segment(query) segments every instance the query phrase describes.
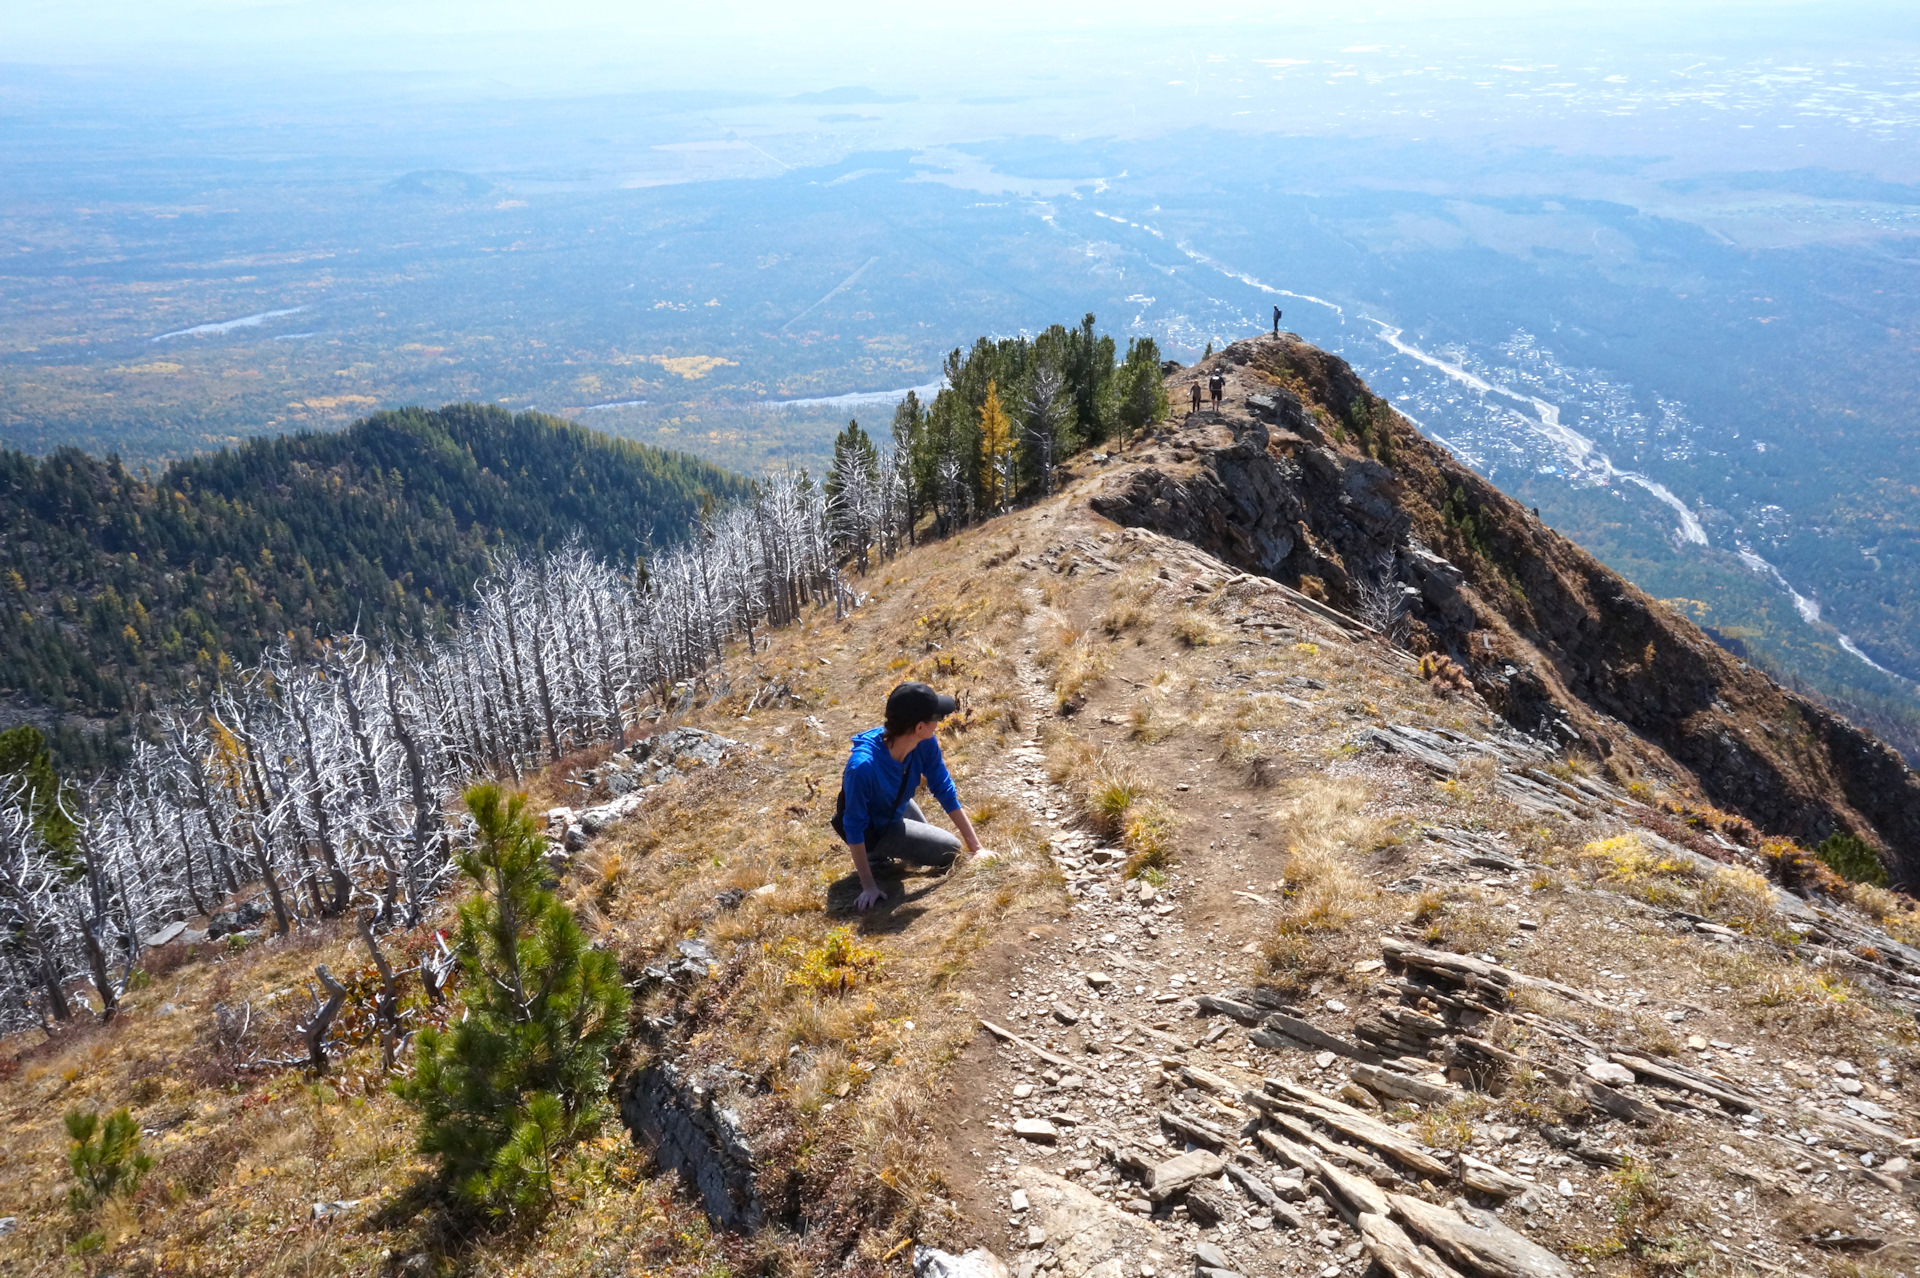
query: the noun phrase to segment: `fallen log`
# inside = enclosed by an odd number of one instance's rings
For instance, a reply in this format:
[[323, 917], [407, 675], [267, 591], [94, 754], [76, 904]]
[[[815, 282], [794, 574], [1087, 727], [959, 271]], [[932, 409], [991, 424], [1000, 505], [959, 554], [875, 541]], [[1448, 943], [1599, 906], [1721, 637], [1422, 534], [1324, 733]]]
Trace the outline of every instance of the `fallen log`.
[[1044, 1061], [1057, 1067], [1069, 1069], [1074, 1068], [1073, 1063], [1066, 1058], [1042, 1048], [1019, 1034], [983, 1019], [979, 1023], [998, 1039], [1022, 1046]]

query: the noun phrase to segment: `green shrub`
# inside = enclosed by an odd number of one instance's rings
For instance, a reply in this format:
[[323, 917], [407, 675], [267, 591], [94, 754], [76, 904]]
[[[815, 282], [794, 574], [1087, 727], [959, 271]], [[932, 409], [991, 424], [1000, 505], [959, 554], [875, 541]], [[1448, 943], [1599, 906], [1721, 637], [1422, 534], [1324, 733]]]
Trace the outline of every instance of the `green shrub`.
[[107, 1116], [103, 1124], [100, 1114], [73, 1110], [64, 1115], [65, 1128], [73, 1142], [66, 1157], [77, 1184], [69, 1191], [69, 1207], [76, 1212], [86, 1212], [109, 1198], [132, 1194], [155, 1161], [140, 1150], [141, 1132], [124, 1107]]
[[1815, 851], [1820, 860], [1849, 882], [1869, 884], [1878, 887], [1885, 887], [1889, 881], [1887, 871], [1872, 847], [1857, 836], [1846, 832], [1836, 832], [1818, 845]]
[[457, 865], [479, 888], [459, 909], [457, 954], [468, 994], [464, 1019], [447, 1032], [421, 1031], [414, 1076], [396, 1082], [393, 1089], [421, 1113], [418, 1149], [439, 1159], [441, 1174], [461, 1200], [499, 1214], [540, 1212], [554, 1203], [553, 1173], [568, 1148], [595, 1129], [606, 1113], [606, 1057], [624, 1034], [629, 1001], [612, 954], [592, 949], [571, 911], [548, 888], [542, 833], [522, 794], [508, 799], [496, 785], [481, 785], [463, 796], [478, 828], [474, 842], [457, 855]]

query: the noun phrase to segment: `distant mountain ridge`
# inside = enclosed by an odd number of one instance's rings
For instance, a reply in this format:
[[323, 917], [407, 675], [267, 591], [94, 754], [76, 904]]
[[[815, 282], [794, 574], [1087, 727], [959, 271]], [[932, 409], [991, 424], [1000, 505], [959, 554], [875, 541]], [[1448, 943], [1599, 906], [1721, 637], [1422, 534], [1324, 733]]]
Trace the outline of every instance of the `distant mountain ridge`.
[[408, 408], [376, 414], [339, 433], [281, 435], [176, 463], [152, 478], [68, 447], [41, 459], [0, 450], [0, 691], [14, 705], [6, 720], [32, 718], [48, 728], [67, 759], [90, 753], [73, 718], [126, 720], [158, 693], [215, 673], [225, 661], [248, 662], [282, 639], [298, 644], [358, 626], [363, 633], [427, 633], [445, 624], [500, 549], [550, 548], [575, 535], [600, 556], [619, 562], [683, 536], [704, 505], [747, 493], [750, 481], [692, 457], [632, 443], [537, 413], [512, 414], [492, 405], [454, 404], [438, 410]]
[[1169, 381], [1173, 401], [1184, 404], [1186, 384], [1218, 371], [1226, 380], [1223, 406], [1166, 427], [1091, 499], [1092, 508], [1117, 522], [1177, 536], [1238, 567], [1277, 579], [1385, 630], [1401, 629], [1411, 650], [1451, 663], [1509, 723], [1545, 741], [1578, 745], [1629, 784], [1644, 773], [1682, 777], [1722, 808], [1741, 813], [1763, 832], [1817, 844], [1839, 834], [1871, 844], [1898, 886], [1920, 884], [1920, 779], [1891, 748], [1820, 702], [1787, 689], [1711, 639], [1689, 619], [1637, 588], [1432, 442], [1367, 387], [1346, 362], [1289, 334], [1234, 344]]

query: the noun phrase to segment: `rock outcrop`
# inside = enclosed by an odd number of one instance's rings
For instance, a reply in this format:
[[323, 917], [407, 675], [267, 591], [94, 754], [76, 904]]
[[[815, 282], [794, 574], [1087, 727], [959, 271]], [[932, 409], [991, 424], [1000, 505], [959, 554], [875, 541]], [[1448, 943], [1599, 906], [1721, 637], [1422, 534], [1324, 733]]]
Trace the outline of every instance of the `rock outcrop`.
[[1746, 816], [1765, 832], [1816, 842], [1837, 831], [1854, 832], [1879, 848], [1897, 886], [1920, 886], [1920, 781], [1894, 751], [1825, 707], [1783, 688], [1554, 531], [1436, 445], [1369, 391], [1343, 361], [1290, 335], [1236, 343], [1175, 379], [1226, 371], [1229, 389], [1221, 412], [1194, 413], [1136, 446], [1090, 498], [1093, 509], [1117, 522], [1183, 539], [1244, 570], [1274, 578], [1380, 628], [1399, 629], [1414, 651], [1444, 654], [1461, 666], [1486, 701], [1519, 730], [1558, 744], [1576, 741], [1629, 775], [1642, 765], [1687, 776], [1717, 805]]
[[756, 1189], [757, 1170], [739, 1113], [730, 1100], [743, 1081], [725, 1070], [711, 1070], [695, 1078], [671, 1062], [662, 1061], [642, 1070], [631, 1079], [619, 1102], [622, 1120], [665, 1170], [676, 1172], [698, 1196], [710, 1220], [720, 1227], [736, 1230], [757, 1230], [767, 1216]]

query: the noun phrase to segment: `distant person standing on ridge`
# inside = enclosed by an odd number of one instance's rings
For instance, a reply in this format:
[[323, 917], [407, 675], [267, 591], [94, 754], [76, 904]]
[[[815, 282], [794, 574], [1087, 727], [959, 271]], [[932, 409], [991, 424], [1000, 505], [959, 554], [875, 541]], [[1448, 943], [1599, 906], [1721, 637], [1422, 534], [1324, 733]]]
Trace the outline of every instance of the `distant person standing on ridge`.
[[1213, 410], [1217, 413], [1220, 409], [1223, 396], [1225, 381], [1225, 375], [1217, 366], [1208, 379], [1208, 385]]
[[[993, 856], [984, 850], [959, 800], [935, 735], [940, 721], [957, 710], [956, 700], [916, 681], [895, 688], [886, 702], [884, 725], [855, 735], [832, 827], [848, 845], [861, 888], [855, 907], [862, 913], [888, 896], [875, 878], [875, 867], [888, 868], [896, 858], [939, 870], [952, 866], [964, 840], [970, 856]], [[958, 830], [960, 837], [927, 823], [912, 796], [922, 778]]]
[[1276, 305], [1273, 309], [1273, 335], [1277, 337], [1279, 323], [1282, 317], [1282, 309]]
[[1201, 410], [1202, 396], [1201, 384], [1196, 380], [1190, 386], [1191, 393], [1190, 397], [1191, 407], [1190, 411], [1197, 414]]

